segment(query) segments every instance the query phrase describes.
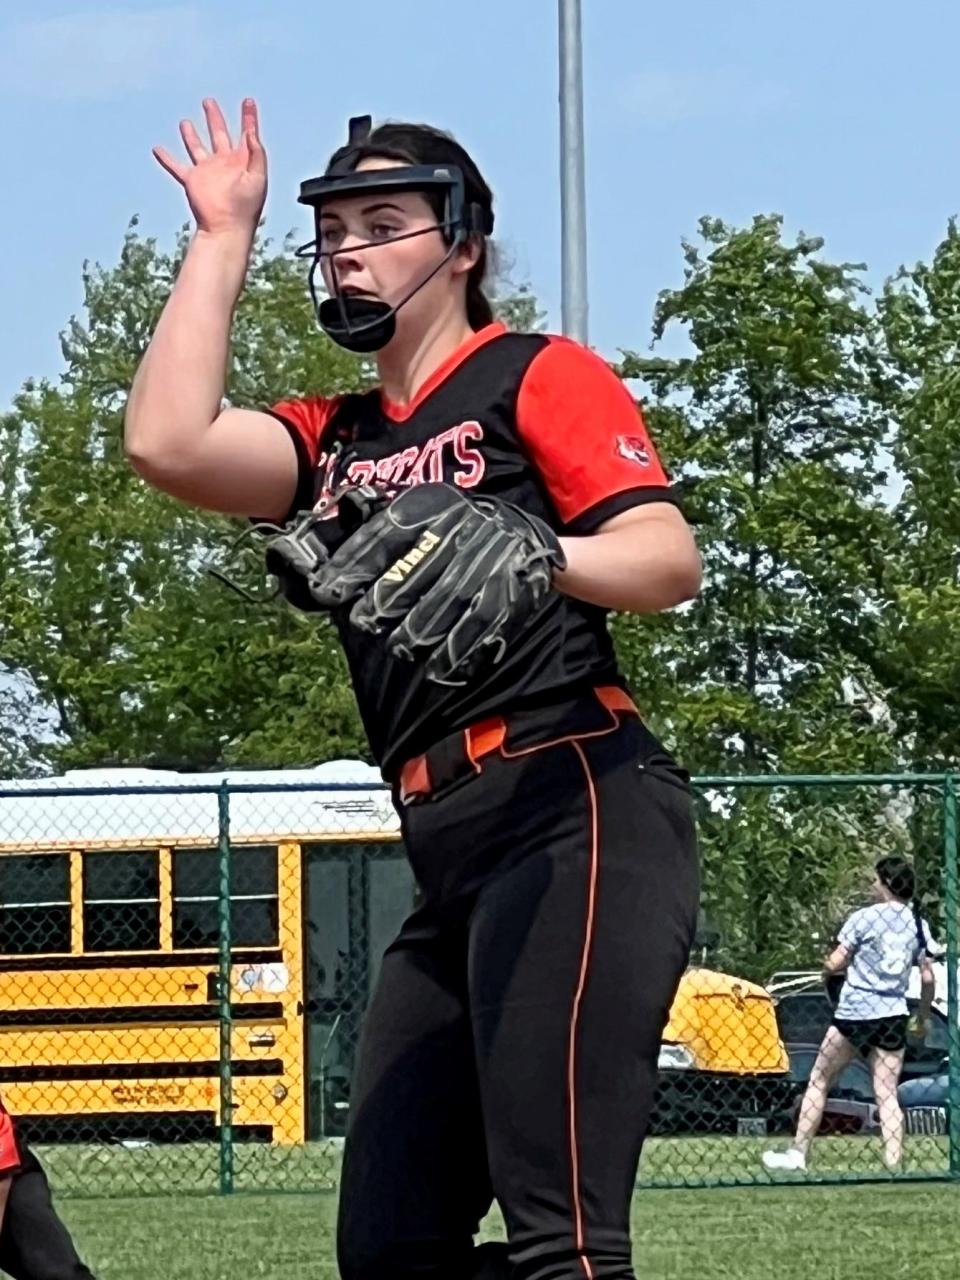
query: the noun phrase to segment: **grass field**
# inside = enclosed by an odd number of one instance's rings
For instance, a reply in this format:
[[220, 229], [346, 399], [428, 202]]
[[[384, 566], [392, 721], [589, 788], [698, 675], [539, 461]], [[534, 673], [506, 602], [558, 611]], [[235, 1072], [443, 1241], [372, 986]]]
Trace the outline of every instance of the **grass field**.
[[[642, 1191], [635, 1198], [634, 1219], [637, 1275], [644, 1280], [854, 1280], [946, 1279], [955, 1273], [960, 1249], [960, 1186], [907, 1184], [858, 1187], [787, 1187], [702, 1191]], [[99, 1280], [335, 1280], [330, 1238], [336, 1199], [330, 1194], [265, 1196], [138, 1198], [61, 1201], [61, 1209]], [[498, 1234], [498, 1223], [490, 1221], [490, 1234]]]
[[[128, 1198], [135, 1194], [154, 1195], [170, 1193], [208, 1195], [220, 1190], [218, 1149], [214, 1144], [157, 1145], [131, 1148], [106, 1144], [37, 1146], [37, 1150], [61, 1196]], [[640, 1183], [655, 1188], [759, 1183], [765, 1186], [771, 1181], [760, 1165], [760, 1153], [772, 1141], [761, 1137], [652, 1138], [645, 1144]], [[338, 1184], [341, 1144], [335, 1140], [280, 1148], [263, 1144], [238, 1144], [233, 1151], [233, 1180], [236, 1191], [335, 1193]], [[885, 1180], [878, 1137], [829, 1137], [817, 1142], [811, 1176], [828, 1179], [866, 1177]], [[914, 1177], [942, 1173], [947, 1169], [947, 1139], [917, 1135], [906, 1140], [905, 1172]], [[784, 1175], [782, 1182], [804, 1181], [801, 1175]], [[776, 1145], [785, 1145], [785, 1139], [776, 1139]]]
[[[645, 1280], [849, 1280], [912, 1277], [934, 1280], [956, 1274], [960, 1245], [960, 1185], [881, 1181], [865, 1185], [771, 1185], [758, 1160], [766, 1139], [718, 1138], [650, 1139], [645, 1150], [641, 1176], [650, 1186], [638, 1189], [633, 1207], [637, 1273]], [[99, 1280], [335, 1280], [332, 1245], [340, 1146], [332, 1141], [291, 1149], [251, 1145], [235, 1147], [235, 1184], [243, 1193], [219, 1197], [217, 1148], [210, 1146], [161, 1146], [127, 1149], [111, 1145], [38, 1147], [58, 1196], [60, 1209]], [[884, 1179], [877, 1139], [831, 1137], [817, 1142], [814, 1175], [827, 1179], [864, 1175]], [[907, 1172], [915, 1176], [946, 1169], [946, 1140], [919, 1137], [908, 1140]], [[758, 1181], [755, 1187], [662, 1190], [655, 1185], [697, 1180]], [[489, 1235], [501, 1234], [499, 1219], [493, 1215], [484, 1228]], [[781, 1183], [803, 1181], [788, 1174]]]

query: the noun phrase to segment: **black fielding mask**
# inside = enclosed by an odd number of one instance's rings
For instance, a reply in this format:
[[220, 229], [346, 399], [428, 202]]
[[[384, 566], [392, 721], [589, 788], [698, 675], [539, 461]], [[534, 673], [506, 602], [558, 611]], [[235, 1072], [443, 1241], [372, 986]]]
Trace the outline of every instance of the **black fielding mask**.
[[[351, 118], [347, 143], [323, 176], [301, 182], [299, 201], [315, 209], [315, 239], [297, 250], [297, 256], [311, 259], [308, 282], [319, 325], [329, 337], [343, 347], [358, 354], [372, 354], [387, 345], [396, 331], [396, 313], [436, 274], [471, 235], [490, 235], [493, 228], [493, 212], [476, 202], [466, 202], [463, 171], [455, 164], [404, 165], [400, 167], [357, 172], [355, 168], [363, 154], [361, 148], [370, 136], [371, 116]], [[435, 226], [376, 242], [378, 246], [440, 230], [449, 248], [433, 269], [394, 306], [377, 299], [347, 296], [339, 290], [334, 262], [339, 253], [355, 250], [320, 251], [320, 214], [324, 201], [337, 197], [415, 191], [442, 202], [442, 212]], [[325, 257], [331, 264], [333, 294], [320, 300], [316, 276]]]

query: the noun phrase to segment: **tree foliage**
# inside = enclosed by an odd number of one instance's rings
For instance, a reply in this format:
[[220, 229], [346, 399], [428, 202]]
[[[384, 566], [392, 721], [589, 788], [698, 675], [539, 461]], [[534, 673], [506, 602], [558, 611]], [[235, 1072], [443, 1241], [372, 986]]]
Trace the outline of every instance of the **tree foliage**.
[[[703, 218], [696, 241], [685, 243], [683, 284], [660, 295], [654, 314], [652, 354], [626, 349], [619, 371], [639, 384], [655, 438], [678, 483], [705, 560], [704, 591], [692, 605], [659, 617], [613, 619], [622, 664], [651, 723], [697, 774], [865, 772], [955, 764], [960, 746], [960, 586], [958, 582], [960, 417], [960, 234], [953, 223], [930, 263], [899, 272], [874, 303], [858, 264], [830, 262], [815, 236], [785, 237], [781, 218], [762, 215], [743, 228]], [[278, 608], [256, 610], [212, 580], [203, 565], [226, 556], [239, 524], [186, 509], [143, 485], [121, 457], [121, 421], [125, 395], [185, 251], [186, 236], [168, 253], [131, 227], [116, 266], [84, 268], [84, 313], [63, 334], [64, 375], [56, 382], [27, 382], [0, 424], [0, 575], [0, 773], [13, 774], [113, 762], [206, 769], [226, 764], [287, 765], [367, 752], [338, 645], [325, 623]], [[706, 895], [725, 964], [759, 976], [777, 966], [810, 963], [857, 892], [866, 866], [881, 852], [913, 850], [928, 891], [936, 884], [940, 854], [938, 799], [881, 788], [705, 789], [700, 802]], [[319, 335], [291, 247], [258, 242], [235, 328], [227, 395], [236, 404], [266, 406], [289, 395], [348, 391], [369, 386], [373, 370]], [[539, 329], [544, 320], [530, 291], [501, 283], [496, 309], [512, 328]], [[657, 347], [680, 333], [686, 354], [668, 359]]]
[[[238, 523], [189, 509], [144, 486], [121, 455], [122, 413], [128, 390], [187, 247], [186, 231], [169, 254], [131, 225], [116, 267], [84, 266], [84, 318], [74, 318], [61, 338], [65, 369], [59, 382], [27, 382], [2, 422], [0, 567], [5, 585], [0, 614], [0, 716], [25, 727], [24, 689], [40, 724], [7, 736], [0, 764], [4, 772], [128, 762], [200, 769], [226, 764], [292, 765], [341, 756], [365, 756], [367, 750], [339, 646], [325, 621], [300, 617], [281, 606], [255, 609], [208, 576], [206, 561], [222, 562], [241, 528]], [[370, 385], [373, 367], [343, 350], [317, 331], [300, 264], [287, 244], [278, 250], [262, 239], [257, 244], [233, 331], [227, 399], [241, 406], [264, 406], [305, 393], [335, 394]], [[501, 282], [494, 302], [499, 315], [512, 329], [535, 329], [543, 322], [531, 291]]]

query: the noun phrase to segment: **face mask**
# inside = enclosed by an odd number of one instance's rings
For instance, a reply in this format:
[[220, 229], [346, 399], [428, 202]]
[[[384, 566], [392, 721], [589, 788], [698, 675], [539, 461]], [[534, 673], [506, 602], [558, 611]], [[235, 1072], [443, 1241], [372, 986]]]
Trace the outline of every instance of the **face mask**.
[[[341, 346], [356, 353], [368, 354], [383, 348], [395, 336], [397, 312], [440, 271], [458, 249], [472, 235], [489, 235], [493, 228], [493, 213], [475, 203], [466, 204], [462, 170], [453, 165], [415, 165], [357, 172], [351, 166], [357, 162], [358, 154], [344, 156], [332, 172], [301, 183], [299, 202], [315, 208], [316, 239], [297, 250], [297, 256], [313, 259], [308, 278], [310, 291], [320, 327]], [[339, 289], [335, 261], [340, 253], [351, 253], [355, 250], [337, 250], [327, 253], [321, 252], [320, 215], [324, 202], [332, 198], [395, 193], [400, 191], [443, 196], [443, 219], [433, 226], [377, 242], [377, 247], [440, 229], [448, 246], [446, 253], [424, 277], [415, 283], [398, 303], [391, 305], [381, 300], [345, 295]], [[370, 116], [351, 119], [349, 143], [358, 147], [370, 133]], [[330, 264], [333, 293], [321, 300], [316, 280], [325, 259]]]

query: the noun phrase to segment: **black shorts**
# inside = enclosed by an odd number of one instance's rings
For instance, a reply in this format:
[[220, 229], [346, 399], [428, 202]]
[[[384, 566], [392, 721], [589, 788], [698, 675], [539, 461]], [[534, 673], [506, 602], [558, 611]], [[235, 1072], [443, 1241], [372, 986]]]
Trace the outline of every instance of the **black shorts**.
[[872, 1019], [858, 1020], [834, 1018], [833, 1024], [848, 1041], [861, 1053], [865, 1055], [873, 1049], [895, 1052], [903, 1050], [906, 1046], [908, 1019], [907, 1014]]

